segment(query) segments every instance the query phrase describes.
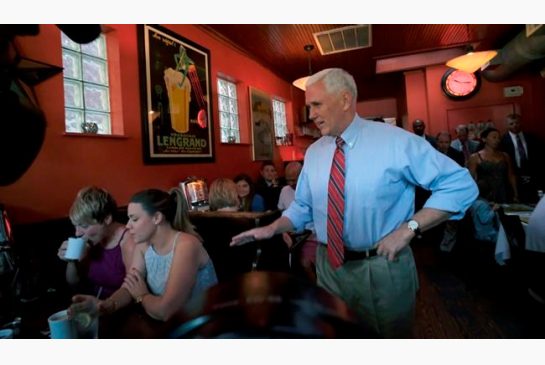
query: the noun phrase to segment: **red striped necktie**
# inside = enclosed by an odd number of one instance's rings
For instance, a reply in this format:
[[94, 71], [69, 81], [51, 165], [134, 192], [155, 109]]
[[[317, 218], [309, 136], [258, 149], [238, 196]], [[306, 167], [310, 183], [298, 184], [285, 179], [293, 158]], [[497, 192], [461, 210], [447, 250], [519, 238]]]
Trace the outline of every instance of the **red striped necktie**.
[[345, 174], [345, 156], [342, 147], [345, 142], [341, 137], [337, 137], [336, 140], [337, 147], [335, 151], [331, 169], [328, 190], [328, 198], [327, 245], [328, 257], [333, 268], [337, 268], [343, 264], [344, 260], [343, 228], [345, 200], [344, 198]]

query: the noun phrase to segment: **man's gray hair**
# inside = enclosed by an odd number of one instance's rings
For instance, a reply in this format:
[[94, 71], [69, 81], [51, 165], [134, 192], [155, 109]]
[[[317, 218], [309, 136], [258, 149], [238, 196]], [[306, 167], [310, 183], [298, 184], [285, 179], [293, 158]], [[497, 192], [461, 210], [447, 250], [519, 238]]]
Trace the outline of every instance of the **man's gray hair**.
[[344, 90], [346, 90], [350, 92], [354, 98], [355, 102], [357, 99], [357, 87], [353, 76], [344, 70], [339, 68], [328, 68], [330, 69], [325, 69], [313, 75], [307, 80], [306, 87], [310, 86], [315, 83], [319, 81], [323, 80], [327, 93], [331, 94], [335, 93], [339, 93]]

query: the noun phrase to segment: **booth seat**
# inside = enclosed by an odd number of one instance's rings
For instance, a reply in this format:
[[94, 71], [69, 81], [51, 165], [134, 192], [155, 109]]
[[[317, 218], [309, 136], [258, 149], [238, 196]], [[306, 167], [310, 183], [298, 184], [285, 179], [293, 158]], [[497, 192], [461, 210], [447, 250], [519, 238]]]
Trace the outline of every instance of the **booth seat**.
[[[215, 266], [220, 281], [231, 278], [236, 275], [254, 270], [281, 271], [288, 271], [288, 250], [280, 235], [276, 236], [269, 240], [249, 243], [238, 247], [229, 246], [232, 237], [246, 230], [268, 224], [280, 216], [280, 212], [191, 212], [190, 217], [198, 232], [202, 237], [206, 248]], [[40, 222], [18, 225], [14, 224], [14, 238], [13, 249], [16, 254], [23, 294], [32, 297], [47, 291], [56, 291], [63, 292], [67, 290], [65, 280], [65, 263], [57, 257], [57, 251], [62, 242], [74, 234], [74, 228], [68, 216], [56, 219]], [[114, 219], [125, 224], [127, 220], [126, 207], [121, 207]]]
[[195, 211], [190, 213], [190, 217], [198, 233], [202, 236], [205, 247], [213, 262], [220, 282], [230, 279], [238, 275], [252, 271], [289, 271], [289, 251], [281, 236], [277, 235], [268, 240], [251, 242], [241, 246], [230, 247], [231, 238], [244, 231], [269, 224], [280, 216], [280, 211], [258, 212], [213, 212], [209, 211], [203, 212]]

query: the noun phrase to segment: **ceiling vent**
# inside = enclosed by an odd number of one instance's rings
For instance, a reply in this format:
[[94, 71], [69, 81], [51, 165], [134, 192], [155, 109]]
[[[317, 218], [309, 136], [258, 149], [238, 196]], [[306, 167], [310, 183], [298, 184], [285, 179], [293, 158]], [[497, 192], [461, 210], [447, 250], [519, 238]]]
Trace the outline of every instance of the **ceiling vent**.
[[326, 55], [363, 48], [367, 48], [372, 46], [371, 35], [371, 24], [363, 24], [361, 25], [357, 25], [338, 28], [322, 32], [314, 33], [313, 35], [319, 50], [322, 55]]

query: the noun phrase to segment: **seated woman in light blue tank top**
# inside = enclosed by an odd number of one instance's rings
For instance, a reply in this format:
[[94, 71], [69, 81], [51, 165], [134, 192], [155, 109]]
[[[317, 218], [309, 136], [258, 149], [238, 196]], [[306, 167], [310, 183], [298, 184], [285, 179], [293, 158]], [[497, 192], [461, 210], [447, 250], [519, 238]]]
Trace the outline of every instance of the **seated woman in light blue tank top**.
[[[176, 245], [183, 245], [185, 242], [179, 242], [179, 237], [181, 232], [177, 232], [173, 242], [171, 251], [165, 255], [161, 255], [157, 253], [152, 245], [148, 246], [144, 256], [145, 265], [147, 274], [146, 279], [147, 284], [150, 291], [153, 295], [161, 295], [164, 293], [175, 251]], [[195, 282], [188, 300], [191, 300], [194, 296], [199, 294], [204, 291], [209, 287], [217, 283], [217, 279], [212, 261], [208, 260], [206, 264], [198, 269]]]
[[129, 221], [126, 226], [137, 244], [130, 271], [127, 275], [121, 288], [106, 300], [102, 301], [90, 296], [75, 296], [70, 310], [73, 314], [82, 311], [97, 311], [101, 314], [114, 312], [134, 301], [142, 305], [147, 314], [156, 319], [165, 321], [181, 310], [192, 299], [217, 283], [217, 279], [213, 264], [202, 244], [200, 237], [195, 231], [188, 218], [188, 206], [182, 191], [176, 188], [169, 193], [151, 188], [136, 194], [132, 197], [128, 206]]

